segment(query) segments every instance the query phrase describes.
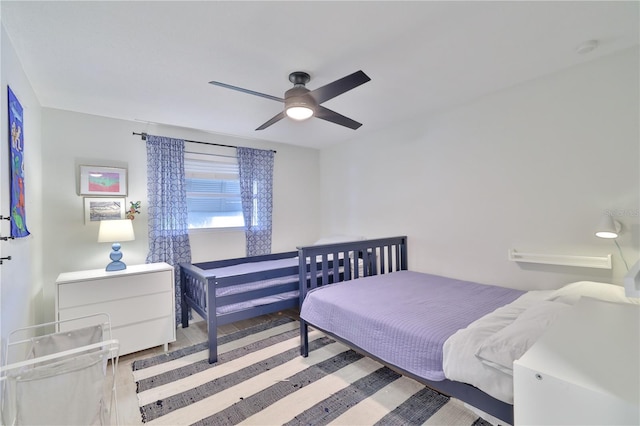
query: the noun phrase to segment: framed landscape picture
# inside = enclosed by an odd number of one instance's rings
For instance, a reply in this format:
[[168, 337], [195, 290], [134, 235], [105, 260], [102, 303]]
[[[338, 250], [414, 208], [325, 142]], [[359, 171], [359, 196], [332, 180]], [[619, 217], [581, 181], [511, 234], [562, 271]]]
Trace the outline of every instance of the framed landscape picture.
[[127, 170], [122, 168], [80, 165], [80, 195], [109, 196], [127, 196]]
[[85, 197], [84, 200], [85, 220], [85, 224], [88, 224], [92, 222], [97, 222], [102, 220], [119, 219], [123, 219], [125, 215], [125, 198], [97, 197]]

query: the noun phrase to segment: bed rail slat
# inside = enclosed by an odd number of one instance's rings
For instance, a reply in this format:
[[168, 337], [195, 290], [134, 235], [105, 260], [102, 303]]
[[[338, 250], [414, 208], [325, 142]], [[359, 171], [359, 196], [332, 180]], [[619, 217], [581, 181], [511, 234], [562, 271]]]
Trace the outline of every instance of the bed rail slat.
[[[344, 267], [343, 275], [343, 279], [346, 281], [352, 279], [353, 270], [358, 268], [358, 258], [348, 251], [342, 251], [341, 254]], [[353, 268], [352, 265], [356, 265]]]

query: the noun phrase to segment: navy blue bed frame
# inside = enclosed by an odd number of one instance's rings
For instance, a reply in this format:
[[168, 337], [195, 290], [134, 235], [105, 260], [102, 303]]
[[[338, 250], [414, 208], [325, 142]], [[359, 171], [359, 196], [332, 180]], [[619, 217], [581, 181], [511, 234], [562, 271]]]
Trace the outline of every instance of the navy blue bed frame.
[[[233, 304], [299, 290], [299, 282], [296, 278], [291, 282], [230, 295], [217, 297], [215, 289], [281, 277], [299, 276], [299, 263], [293, 261], [292, 266], [224, 277], [217, 277], [210, 272], [215, 269], [242, 264], [292, 258], [298, 255], [297, 251], [280, 253], [190, 264], [186, 263], [180, 264], [181, 284], [181, 305], [182, 309], [181, 322], [183, 328], [187, 328], [189, 324], [189, 309], [196, 311], [207, 323], [207, 328], [209, 348], [209, 363], [217, 362], [218, 357], [217, 342], [217, 327], [238, 321], [252, 318], [289, 309], [299, 309], [300, 298], [296, 297], [277, 301], [271, 303], [220, 314], [216, 314], [217, 308]], [[309, 272], [310, 268], [314, 268], [314, 274], [319, 274], [319, 268], [315, 261], [313, 265], [302, 269]], [[331, 271], [324, 281], [332, 282], [334, 278]], [[337, 268], [343, 262], [335, 262]], [[333, 262], [329, 261], [328, 265], [333, 268]], [[341, 276], [341, 272], [337, 272], [335, 276]]]
[[207, 321], [207, 327], [209, 347], [209, 363], [217, 362], [218, 355], [217, 346], [217, 327], [234, 322], [280, 311], [299, 307], [299, 298], [293, 298], [232, 312], [216, 315], [216, 309], [223, 306], [253, 300], [259, 298], [297, 290], [299, 286], [297, 281], [279, 285], [216, 298], [215, 289], [274, 278], [298, 275], [298, 265], [283, 268], [225, 277], [216, 277], [206, 271], [245, 263], [294, 258], [298, 255], [296, 251], [288, 252], [191, 264], [180, 264], [181, 286], [182, 327], [186, 329], [189, 325], [189, 307], [197, 312], [201, 317]]
[[[300, 290], [300, 307], [308, 291], [319, 286], [330, 284], [336, 281], [344, 281], [361, 277], [395, 272], [402, 270], [407, 270], [407, 240], [406, 236], [395, 237], [336, 244], [302, 247], [298, 248], [298, 254], [300, 265], [307, 264], [311, 258], [319, 261], [310, 263], [310, 274], [318, 276], [317, 280], [308, 281], [303, 268], [299, 268], [300, 282], [308, 282]], [[300, 319], [301, 356], [307, 357], [309, 352], [308, 331], [309, 326], [322, 331], [336, 340], [406, 376], [414, 379], [439, 392], [456, 398], [508, 423], [513, 425], [513, 406], [497, 399], [468, 384], [448, 380], [438, 381], [433, 381], [422, 378], [409, 373], [398, 366], [390, 365], [381, 360], [374, 354], [368, 352], [334, 335], [329, 331], [321, 329]], [[337, 258], [352, 259], [352, 262], [344, 262], [344, 273], [340, 274], [340, 280], [334, 280], [337, 266], [331, 264], [330, 259]]]

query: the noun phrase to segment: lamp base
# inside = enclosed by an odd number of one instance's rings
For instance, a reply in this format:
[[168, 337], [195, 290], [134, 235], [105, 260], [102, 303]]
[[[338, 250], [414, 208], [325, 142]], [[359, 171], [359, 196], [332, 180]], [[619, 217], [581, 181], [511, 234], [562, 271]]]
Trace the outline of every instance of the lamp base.
[[122, 270], [126, 269], [126, 265], [125, 263], [120, 261], [115, 261], [117, 262], [112, 262], [107, 265], [106, 270], [107, 271], [115, 271]]
[[122, 257], [122, 252], [119, 251], [122, 246], [118, 243], [112, 243], [112, 251], [110, 254], [110, 259], [113, 261], [106, 266], [106, 271], [117, 271], [126, 269], [126, 264], [120, 260]]

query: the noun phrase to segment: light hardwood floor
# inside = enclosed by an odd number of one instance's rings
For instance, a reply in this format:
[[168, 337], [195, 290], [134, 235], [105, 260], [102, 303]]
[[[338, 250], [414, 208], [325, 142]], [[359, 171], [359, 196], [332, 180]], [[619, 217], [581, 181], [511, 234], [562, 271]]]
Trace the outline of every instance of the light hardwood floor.
[[[132, 373], [132, 364], [135, 360], [147, 358], [164, 352], [163, 346], [153, 348], [119, 357], [117, 376], [117, 396], [120, 425], [143, 425], [137, 401], [136, 388]], [[184, 329], [179, 326], [176, 331], [176, 341], [169, 344], [169, 351], [175, 350], [202, 342], [207, 340], [206, 323], [194, 314], [195, 320], [191, 322], [189, 327]], [[278, 313], [266, 315], [218, 327], [218, 335], [224, 335], [283, 316], [287, 316], [297, 319], [297, 311], [290, 310]]]

